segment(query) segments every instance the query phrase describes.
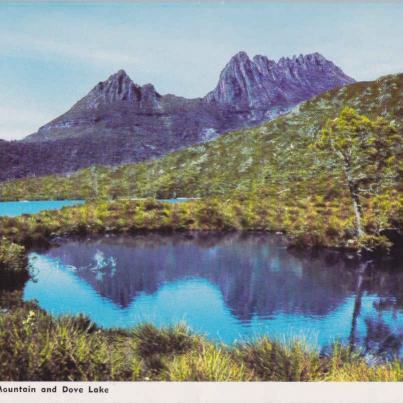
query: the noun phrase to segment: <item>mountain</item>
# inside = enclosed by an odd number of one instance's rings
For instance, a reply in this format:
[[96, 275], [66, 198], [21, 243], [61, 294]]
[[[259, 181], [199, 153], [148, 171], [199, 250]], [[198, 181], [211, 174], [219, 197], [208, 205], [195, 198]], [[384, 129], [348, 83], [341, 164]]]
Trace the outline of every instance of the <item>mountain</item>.
[[221, 73], [217, 87], [203, 98], [188, 99], [169, 94], [161, 96], [150, 83], [139, 87], [122, 69], [104, 81], [99, 83], [67, 112], [40, 128], [37, 132], [18, 142], [0, 142], [0, 181], [34, 175], [38, 176], [57, 173], [68, 173], [93, 164], [118, 165], [155, 158], [188, 146], [209, 141], [226, 132], [256, 125], [286, 112], [299, 103], [332, 88], [337, 88], [355, 82], [330, 61], [317, 53], [297, 57], [280, 59], [277, 63], [263, 56], [256, 56], [251, 60], [245, 52], [240, 52], [232, 58]]
[[125, 152], [129, 159], [135, 158], [136, 154], [142, 159], [147, 156], [147, 148], [153, 150], [157, 149], [163, 153], [168, 150], [208, 139], [208, 127], [221, 128], [225, 120], [220, 112], [201, 99], [187, 99], [173, 95], [160, 95], [151, 83], [140, 87], [134, 83], [123, 69], [114, 74], [105, 81], [98, 83], [86, 96], [75, 104], [69, 111], [40, 128], [38, 132], [25, 138], [24, 142], [40, 142], [44, 141], [77, 138], [84, 138], [90, 141], [92, 137], [102, 140], [105, 135], [111, 143], [110, 147], [114, 147], [113, 142], [123, 135], [130, 144], [130, 136], [134, 140], [131, 150], [122, 150], [121, 157], [125, 160]]
[[343, 174], [323, 156], [319, 158], [316, 151], [309, 148], [316, 135], [327, 119], [336, 117], [343, 107], [349, 106], [372, 118], [383, 116], [389, 121], [393, 121], [399, 132], [403, 134], [403, 74], [386, 76], [374, 81], [356, 83], [324, 93], [300, 104], [287, 114], [257, 127], [225, 134], [207, 143], [195, 145], [154, 160], [112, 168], [98, 166], [81, 170], [69, 176], [52, 176], [19, 180], [3, 184], [1, 197], [8, 200], [54, 198], [131, 197], [154, 197], [165, 198], [174, 196], [183, 197], [217, 195], [234, 192], [264, 194], [264, 192], [276, 197], [285, 196], [287, 203], [302, 200], [303, 206], [307, 197], [336, 199], [336, 206], [343, 206], [336, 197], [346, 191]]
[[219, 82], [216, 88], [206, 96], [206, 100], [231, 110], [260, 112], [260, 118], [271, 117], [275, 110], [287, 110], [291, 106], [333, 88], [353, 83], [353, 79], [344, 74], [342, 70], [318, 53], [290, 58], [281, 58], [278, 63], [258, 54], [251, 60], [245, 52], [241, 52], [234, 56], [221, 73]]

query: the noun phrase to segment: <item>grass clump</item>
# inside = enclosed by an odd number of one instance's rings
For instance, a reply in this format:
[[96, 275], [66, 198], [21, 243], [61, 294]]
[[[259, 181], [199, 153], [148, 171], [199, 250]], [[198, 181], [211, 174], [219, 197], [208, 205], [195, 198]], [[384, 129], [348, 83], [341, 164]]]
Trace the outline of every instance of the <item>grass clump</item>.
[[371, 365], [361, 356], [340, 345], [336, 345], [328, 354], [321, 354], [298, 340], [286, 343], [270, 340], [267, 336], [252, 342], [230, 346], [214, 344], [193, 333], [183, 324], [160, 329], [146, 323], [130, 331], [119, 329], [104, 330], [97, 327], [84, 316], [52, 318], [33, 303], [21, 303], [0, 311], [0, 381], [126, 381], [145, 380], [168, 381], [403, 381], [402, 363], [398, 359], [389, 363], [376, 363]]
[[364, 360], [359, 360], [358, 362], [342, 364], [330, 373], [322, 380], [335, 382], [339, 381], [346, 382], [401, 382], [403, 379], [403, 372], [401, 363], [398, 360], [390, 364], [379, 364], [373, 367], [369, 366]]
[[252, 372], [248, 371], [244, 363], [235, 360], [231, 353], [224, 347], [217, 346], [204, 342], [198, 350], [190, 352], [184, 355], [174, 358], [169, 364], [166, 373], [167, 380], [174, 381], [246, 381], [253, 380]]
[[328, 367], [327, 371], [323, 376], [323, 381], [329, 381], [358, 382], [356, 381], [369, 382], [375, 381], [384, 382], [398, 382], [403, 380], [402, 362], [397, 359], [389, 363], [381, 363], [370, 365], [366, 362], [364, 358], [357, 353], [351, 353], [350, 349], [347, 348], [339, 343], [336, 343], [333, 347], [331, 354], [328, 358], [327, 363]]
[[173, 354], [182, 354], [188, 351], [197, 344], [198, 340], [195, 336], [192, 335], [189, 329], [185, 324], [179, 323], [178, 325], [171, 327], [167, 327], [159, 329], [150, 324], [145, 324], [138, 327], [133, 330], [132, 334], [136, 342], [136, 349], [140, 357], [144, 358], [156, 354], [162, 354], [166, 355]]
[[26, 305], [0, 315], [0, 379], [4, 381], [55, 381], [60, 380], [77, 381], [116, 380], [133, 378], [132, 367], [134, 356], [124, 339], [114, 336], [112, 344], [109, 334], [95, 330], [80, 318], [64, 317], [54, 320], [41, 310]]
[[317, 379], [323, 372], [325, 368], [324, 360], [320, 356], [318, 352], [309, 348], [301, 341], [297, 340], [293, 342], [283, 343], [271, 340], [266, 336], [254, 342], [248, 342], [240, 345], [236, 348], [235, 353], [238, 359], [247, 366], [257, 379], [267, 381], [311, 381]]
[[142, 361], [143, 365], [143, 372], [146, 377], [159, 377], [167, 368], [168, 362], [172, 360], [174, 356], [183, 354], [195, 348], [200, 342], [199, 338], [191, 334], [190, 330], [185, 324], [179, 323], [178, 325], [170, 327], [158, 328], [150, 324], [144, 324], [137, 327], [132, 331], [135, 352]]

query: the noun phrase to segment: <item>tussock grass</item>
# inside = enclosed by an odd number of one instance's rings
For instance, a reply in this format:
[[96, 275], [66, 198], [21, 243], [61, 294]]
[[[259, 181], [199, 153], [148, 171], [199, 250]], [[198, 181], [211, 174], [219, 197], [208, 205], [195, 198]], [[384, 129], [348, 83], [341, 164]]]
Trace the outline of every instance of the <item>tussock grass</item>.
[[246, 381], [253, 380], [253, 376], [252, 372], [248, 371], [244, 363], [236, 360], [228, 351], [224, 346], [216, 346], [205, 341], [201, 346], [199, 350], [193, 351], [181, 356], [176, 356], [169, 364], [165, 375], [168, 380], [173, 381]]
[[368, 365], [364, 358], [357, 353], [351, 353], [350, 349], [343, 346], [339, 343], [336, 343], [333, 347], [331, 357], [330, 355], [327, 372], [323, 377], [323, 381], [350, 381], [355, 382], [359, 381], [368, 382], [377, 381], [381, 382], [402, 381], [403, 379], [402, 362], [397, 359], [390, 363], [381, 363], [374, 365]]
[[237, 346], [235, 353], [239, 361], [245, 363], [258, 379], [262, 380], [277, 381], [309, 381], [317, 379], [325, 370], [325, 361], [319, 355], [318, 351], [311, 349], [302, 341], [298, 340], [282, 343], [271, 340], [267, 337], [263, 337], [255, 342], [247, 342]]
[[340, 366], [333, 370], [326, 376], [322, 379], [325, 381], [332, 381], [355, 382], [360, 381], [367, 382], [371, 382], [375, 381], [380, 382], [401, 382], [403, 379], [403, 374], [401, 362], [396, 361], [391, 364], [383, 364], [371, 367], [366, 364], [364, 360], [362, 360], [358, 362], [344, 364], [340, 363]]
[[360, 355], [350, 353], [348, 349], [336, 344], [330, 354], [322, 355], [299, 341], [283, 343], [264, 337], [256, 341], [229, 346], [215, 344], [191, 332], [184, 324], [162, 329], [146, 324], [136, 327], [131, 331], [98, 329], [93, 323], [83, 316], [73, 317], [66, 316], [54, 319], [31, 303], [22, 303], [13, 308], [3, 309], [0, 314], [0, 380], [5, 381], [107, 381], [159, 380], [176, 381], [403, 381], [401, 362], [397, 361], [370, 366]]
[[181, 354], [186, 352], [196, 346], [200, 341], [198, 337], [192, 335], [188, 327], [184, 323], [180, 323], [176, 326], [159, 329], [150, 324], [145, 324], [135, 328], [132, 333], [133, 337], [136, 342], [136, 351], [140, 357], [145, 358], [157, 354]]
[[63, 317], [56, 321], [37, 309], [28, 309], [25, 307], [14, 309], [9, 313], [0, 316], [0, 371], [2, 380], [14, 380], [49, 381], [64, 380], [77, 381], [100, 380], [117, 380], [131, 376], [130, 366], [132, 359], [124, 339], [113, 337], [113, 343], [110, 342], [109, 337], [100, 331], [96, 331], [90, 326], [79, 318]]

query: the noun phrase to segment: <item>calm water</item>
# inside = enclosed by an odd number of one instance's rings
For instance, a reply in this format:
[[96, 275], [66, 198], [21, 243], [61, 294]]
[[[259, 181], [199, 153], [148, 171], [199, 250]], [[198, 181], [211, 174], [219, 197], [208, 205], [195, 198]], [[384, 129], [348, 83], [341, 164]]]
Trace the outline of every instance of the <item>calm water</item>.
[[61, 208], [65, 206], [70, 206], [75, 205], [82, 204], [86, 201], [80, 200], [49, 200], [47, 201], [24, 201], [4, 202], [0, 202], [0, 216], [12, 216], [10, 217], [18, 216], [24, 214], [34, 214], [44, 210], [56, 210]]
[[[33, 214], [38, 213], [45, 210], [56, 210], [61, 208], [65, 206], [69, 206], [78, 205], [86, 202], [83, 200], [48, 200], [46, 201], [20, 201], [4, 202], [0, 202], [0, 216], [8, 216], [13, 217], [18, 216], [24, 214]], [[169, 203], [179, 203], [188, 201], [193, 199], [183, 198], [179, 198], [175, 199], [163, 199], [159, 201]]]
[[130, 327], [141, 322], [151, 322], [158, 326], [173, 324], [184, 319], [194, 331], [205, 333], [210, 338], [230, 343], [240, 339], [249, 339], [265, 334], [282, 339], [303, 337], [316, 346], [324, 347], [337, 339], [357, 345], [369, 352], [402, 353], [403, 329], [403, 272], [393, 271], [362, 265], [358, 267], [350, 260], [332, 252], [315, 256], [301, 256], [289, 252], [278, 237], [267, 235], [181, 235], [152, 235], [129, 237], [106, 237], [95, 239], [68, 240], [44, 252], [32, 252], [29, 256], [33, 278], [25, 285], [24, 300], [36, 299], [41, 307], [55, 315], [84, 313], [98, 324], [107, 327]]

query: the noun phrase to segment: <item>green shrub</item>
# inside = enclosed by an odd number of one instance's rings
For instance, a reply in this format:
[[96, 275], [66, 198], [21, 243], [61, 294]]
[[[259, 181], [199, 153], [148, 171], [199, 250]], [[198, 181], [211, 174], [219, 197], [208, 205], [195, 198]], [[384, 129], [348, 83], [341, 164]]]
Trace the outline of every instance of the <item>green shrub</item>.
[[22, 246], [14, 243], [10, 241], [3, 237], [0, 241], [0, 271], [5, 271], [14, 273], [18, 273], [25, 272], [27, 268], [27, 259], [25, 253], [25, 248]]
[[366, 234], [358, 240], [358, 242], [360, 249], [363, 249], [374, 252], [384, 252], [390, 250], [393, 245], [393, 244], [386, 236], [380, 235], [368, 235]]

